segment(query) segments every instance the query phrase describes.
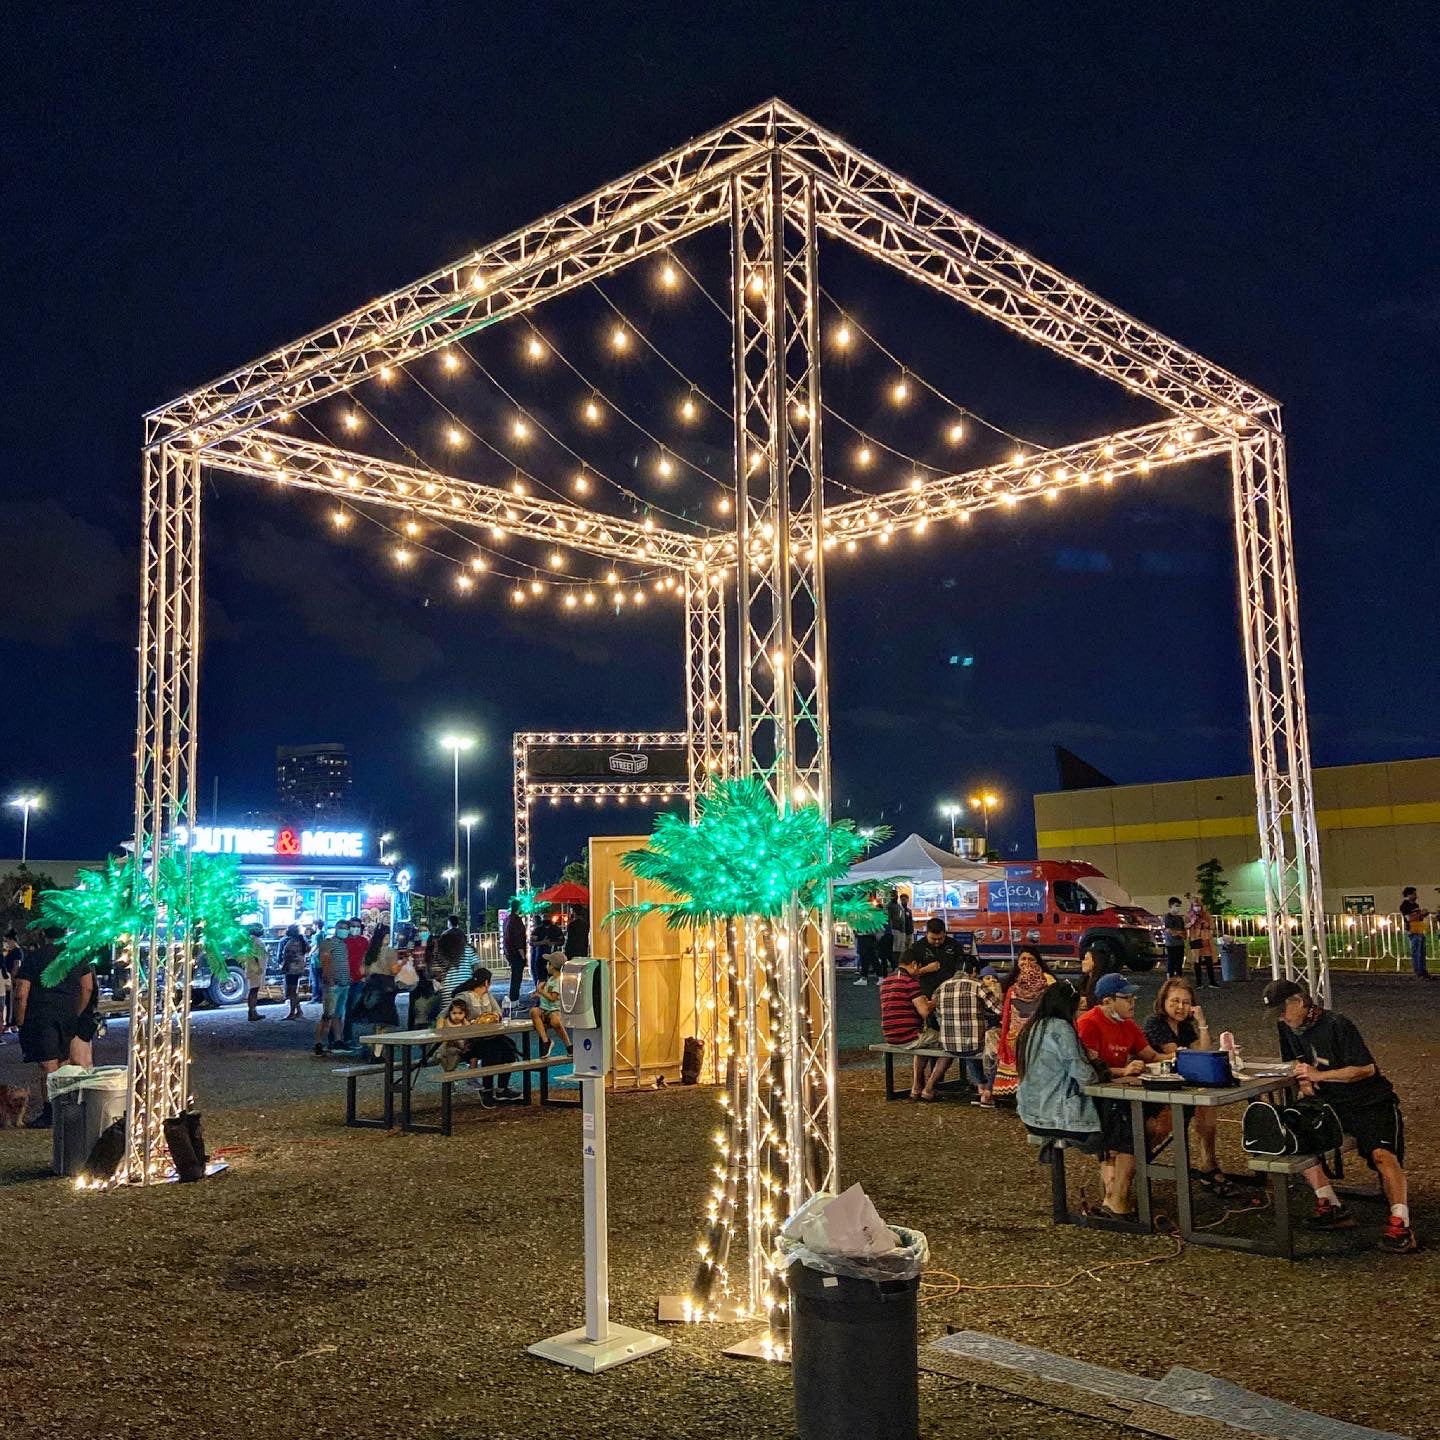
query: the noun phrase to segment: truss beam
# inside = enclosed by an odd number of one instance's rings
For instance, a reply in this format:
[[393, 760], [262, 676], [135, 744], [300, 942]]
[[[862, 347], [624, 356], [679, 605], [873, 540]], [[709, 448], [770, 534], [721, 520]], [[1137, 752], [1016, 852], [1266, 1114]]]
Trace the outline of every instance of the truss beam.
[[[251, 478], [332, 494], [356, 504], [388, 507], [450, 525], [492, 529], [548, 543], [559, 543], [593, 555], [672, 570], [684, 570], [704, 561], [705, 538], [655, 524], [609, 516], [565, 502], [513, 491], [266, 430], [239, 434], [204, 451], [206, 466]], [[711, 540], [709, 550], [718, 550], [719, 540]]]
[[350, 387], [386, 365], [399, 366], [677, 242], [725, 217], [728, 177], [755, 162], [772, 143], [775, 105], [766, 104], [405, 288], [397, 290], [149, 414], [146, 440], [185, 439], [206, 444]]
[[[1169, 420], [1042, 452], [1027, 454], [1019, 464], [1012, 460], [827, 507], [822, 517], [826, 546], [878, 529], [895, 533], [948, 519], [966, 518], [981, 510], [1013, 504], [1023, 499], [1101, 485], [1232, 452], [1234, 434], [1186, 419]], [[796, 544], [811, 545], [813, 530], [804, 523], [796, 529]]]

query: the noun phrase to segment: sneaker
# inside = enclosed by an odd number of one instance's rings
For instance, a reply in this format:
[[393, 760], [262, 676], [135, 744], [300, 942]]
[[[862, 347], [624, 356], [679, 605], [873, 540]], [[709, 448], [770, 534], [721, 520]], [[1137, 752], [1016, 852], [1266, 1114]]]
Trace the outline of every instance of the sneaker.
[[868, 986], [868, 979], [864, 977], [859, 977], [852, 984], [857, 987], [864, 987]]
[[317, 1042], [314, 1046], [313, 1053], [316, 1058], [324, 1058], [326, 1054], [325, 1046]]
[[1307, 1229], [1323, 1231], [1355, 1228], [1356, 1222], [1353, 1215], [1342, 1203], [1322, 1198], [1317, 1198], [1313, 1214], [1304, 1222]]
[[1393, 1213], [1380, 1237], [1381, 1248], [1396, 1254], [1413, 1252], [1418, 1249], [1418, 1242], [1412, 1229]]
[[497, 1103], [511, 1103], [523, 1100], [523, 1094], [508, 1087], [500, 1087], [495, 1093], [494, 1097]]

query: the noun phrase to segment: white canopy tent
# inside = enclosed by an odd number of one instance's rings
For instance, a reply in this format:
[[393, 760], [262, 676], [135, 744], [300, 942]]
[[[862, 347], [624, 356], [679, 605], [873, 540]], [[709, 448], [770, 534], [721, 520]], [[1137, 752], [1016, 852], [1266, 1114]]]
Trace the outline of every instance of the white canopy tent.
[[867, 881], [902, 880], [913, 883], [935, 882], [978, 881], [996, 878], [998, 872], [995, 867], [963, 859], [929, 842], [915, 832], [890, 849], [868, 857], [849, 870], [843, 883], [863, 883]]

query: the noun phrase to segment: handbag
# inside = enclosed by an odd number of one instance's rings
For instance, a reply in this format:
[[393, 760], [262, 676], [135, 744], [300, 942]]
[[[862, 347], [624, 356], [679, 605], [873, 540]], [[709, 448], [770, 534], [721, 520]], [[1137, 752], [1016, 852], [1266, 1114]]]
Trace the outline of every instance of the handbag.
[[413, 961], [407, 959], [401, 966], [394, 977], [397, 988], [409, 989], [417, 985], [419, 980], [419, 975]]
[[1344, 1142], [1343, 1126], [1336, 1111], [1325, 1101], [1308, 1096], [1278, 1106], [1269, 1100], [1254, 1100], [1247, 1106], [1242, 1119], [1242, 1146], [1247, 1154], [1275, 1157], [1308, 1154], [1317, 1156], [1328, 1178], [1337, 1179], [1341, 1172], [1340, 1152]]

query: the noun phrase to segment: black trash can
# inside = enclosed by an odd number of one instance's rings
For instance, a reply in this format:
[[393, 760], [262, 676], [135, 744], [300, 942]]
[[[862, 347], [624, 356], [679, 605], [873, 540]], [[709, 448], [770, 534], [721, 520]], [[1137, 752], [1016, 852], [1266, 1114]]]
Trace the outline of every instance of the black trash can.
[[798, 1440], [917, 1440], [919, 1419], [917, 1314], [919, 1277], [874, 1280], [824, 1274], [797, 1261], [789, 1266], [792, 1368]]
[[1226, 983], [1244, 982], [1248, 980], [1248, 946], [1245, 940], [1233, 937], [1224, 937], [1220, 943], [1221, 978]]

